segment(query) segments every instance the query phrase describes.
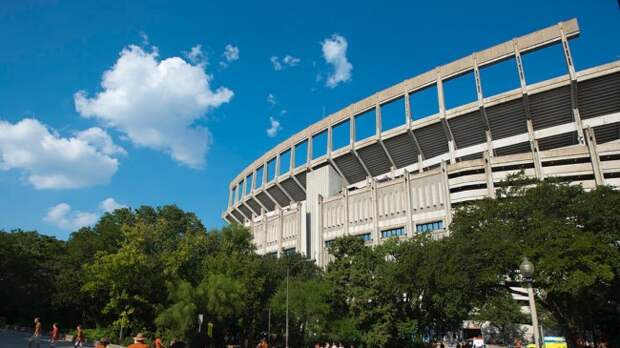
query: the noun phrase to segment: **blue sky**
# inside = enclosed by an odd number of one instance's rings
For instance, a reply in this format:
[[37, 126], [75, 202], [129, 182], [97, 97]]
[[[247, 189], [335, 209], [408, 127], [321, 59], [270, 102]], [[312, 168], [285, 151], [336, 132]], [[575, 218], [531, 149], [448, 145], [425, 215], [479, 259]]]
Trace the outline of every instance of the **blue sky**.
[[[577, 70], [620, 59], [620, 11], [616, 1], [593, 1], [449, 2], [378, 1], [357, 3], [326, 1], [300, 2], [213, 1], [187, 2], [3, 1], [0, 10], [0, 229], [33, 229], [65, 239], [74, 227], [91, 222], [104, 211], [120, 204], [129, 206], [174, 204], [197, 214], [209, 229], [223, 225], [220, 215], [227, 203], [229, 181], [249, 163], [287, 137], [336, 110], [402, 80], [490, 46], [573, 17], [580, 21], [581, 37], [570, 42]], [[524, 56], [527, 80], [543, 79], [565, 71], [559, 47]], [[501, 64], [481, 73], [486, 94], [514, 87], [513, 66]], [[463, 88], [468, 80], [446, 84], [447, 106], [471, 99], [473, 89]], [[430, 104], [421, 102], [413, 117], [421, 117]]]

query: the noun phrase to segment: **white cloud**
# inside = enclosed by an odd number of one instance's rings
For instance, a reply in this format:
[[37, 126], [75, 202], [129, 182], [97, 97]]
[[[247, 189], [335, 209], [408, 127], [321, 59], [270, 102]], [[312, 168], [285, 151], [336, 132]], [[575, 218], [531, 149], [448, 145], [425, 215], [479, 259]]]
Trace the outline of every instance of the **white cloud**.
[[276, 119], [272, 117], [270, 117], [270, 126], [266, 131], [267, 135], [270, 137], [275, 137], [282, 128], [279, 121]]
[[266, 100], [269, 104], [274, 105], [278, 104], [277, 103], [277, 100], [273, 94], [271, 93], [269, 93]]
[[114, 198], [110, 197], [101, 202], [100, 204], [100, 208], [105, 212], [111, 213], [116, 210], [118, 209], [127, 208], [127, 206], [123, 204], [118, 203]]
[[118, 203], [114, 198], [110, 197], [102, 201], [99, 205], [101, 212], [84, 212], [72, 209], [70, 205], [66, 203], [60, 203], [50, 208], [43, 220], [48, 223], [56, 226], [64, 230], [73, 231], [86, 226], [92, 226], [97, 222], [101, 215], [101, 213], [111, 213], [118, 209], [125, 208], [128, 206]]
[[0, 170], [18, 169], [26, 175], [28, 181], [37, 189], [53, 189], [78, 188], [107, 183], [118, 169], [118, 160], [110, 156], [120, 153], [122, 149], [114, 144], [106, 132], [98, 128], [94, 128], [78, 133], [77, 137], [64, 138], [53, 132], [37, 120], [28, 118], [14, 124], [4, 121], [0, 121]]
[[225, 45], [224, 56], [226, 60], [226, 61], [231, 62], [235, 61], [239, 59], [239, 52], [240, 54], [239, 48], [230, 44]]
[[98, 127], [93, 127], [86, 130], [78, 132], [76, 134], [77, 139], [81, 140], [94, 147], [99, 151], [104, 154], [111, 156], [118, 155], [126, 155], [127, 153], [124, 148], [115, 144], [109, 134], [104, 130]]
[[270, 60], [273, 66], [274, 70], [278, 71], [282, 70], [287, 67], [293, 67], [297, 65], [298, 65], [301, 60], [299, 58], [291, 56], [292, 55], [285, 55], [281, 60], [280, 57], [276, 56], [271, 56]]
[[211, 136], [207, 128], [194, 124], [205, 119], [205, 112], [230, 101], [234, 93], [223, 86], [213, 91], [210, 85], [212, 76], [207, 75], [202, 65], [192, 65], [179, 57], [175, 57], [159, 60], [157, 51], [145, 52], [142, 48], [132, 45], [123, 49], [117, 62], [103, 74], [101, 85], [103, 90], [90, 99], [83, 90], [74, 95], [76, 110], [84, 117], [93, 117], [102, 121], [106, 126], [114, 128], [124, 133], [135, 145], [165, 152], [178, 162], [192, 168], [203, 168], [205, 164], [205, 157], [211, 142]]
[[69, 204], [65, 203], [61, 203], [50, 208], [47, 214], [44, 218], [44, 221], [65, 230], [69, 230], [71, 231], [76, 230], [82, 227], [89, 226], [95, 224], [99, 217], [99, 215], [95, 213], [84, 212], [73, 210]]
[[189, 60], [191, 63], [199, 65], [205, 65], [205, 67], [207, 62], [205, 56], [202, 50], [202, 45], [198, 44], [197, 45], [191, 48], [190, 52], [187, 53], [186, 56]]
[[326, 86], [333, 88], [337, 86], [341, 82], [348, 82], [351, 78], [351, 73], [353, 66], [348, 60], [346, 56], [348, 43], [344, 37], [334, 33], [331, 38], [326, 39], [321, 43], [322, 47], [323, 57], [327, 63], [332, 65], [334, 69], [333, 73], [329, 75], [326, 81]]

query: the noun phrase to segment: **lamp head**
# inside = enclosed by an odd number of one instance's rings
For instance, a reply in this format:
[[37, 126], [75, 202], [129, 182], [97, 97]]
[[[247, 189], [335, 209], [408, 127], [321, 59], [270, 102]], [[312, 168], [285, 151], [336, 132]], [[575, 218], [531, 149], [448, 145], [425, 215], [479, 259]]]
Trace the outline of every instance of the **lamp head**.
[[524, 258], [519, 267], [521, 275], [526, 279], [531, 280], [533, 276], [534, 272], [534, 267], [533, 263], [529, 261], [527, 257], [524, 257]]

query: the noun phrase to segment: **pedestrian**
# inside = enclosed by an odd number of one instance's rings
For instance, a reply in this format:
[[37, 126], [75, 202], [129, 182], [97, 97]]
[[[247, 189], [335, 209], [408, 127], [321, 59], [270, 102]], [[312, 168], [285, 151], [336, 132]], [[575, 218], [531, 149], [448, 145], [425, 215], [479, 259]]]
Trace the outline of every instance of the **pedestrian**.
[[134, 338], [133, 336], [134, 343], [128, 346], [127, 348], [149, 348], [149, 346], [148, 345], [144, 343], [146, 339], [146, 338], [142, 333], [138, 333]]
[[257, 348], [268, 348], [269, 346], [265, 337], [263, 337], [257, 346]]
[[28, 345], [29, 348], [32, 348], [32, 344], [34, 341], [36, 348], [40, 348], [40, 344], [41, 326], [41, 322], [39, 317], [34, 318], [34, 324], [35, 324], [34, 328], [34, 332], [32, 336], [30, 337]]
[[163, 348], [163, 346], [162, 341], [160, 337], [156, 337], [155, 342], [154, 340], [155, 348]]
[[76, 333], [74, 341], [74, 347], [78, 347], [82, 348], [85, 341], [85, 337], [84, 333], [80, 324], [78, 324], [76, 328]]
[[102, 338], [96, 343], [95, 348], [106, 348], [110, 343], [110, 341], [106, 338]]
[[60, 335], [59, 328], [57, 323], [53, 323], [52, 328], [52, 330], [50, 334], [50, 338], [49, 343], [50, 341], [50, 347], [56, 347], [56, 341], [57, 343], [60, 339]]

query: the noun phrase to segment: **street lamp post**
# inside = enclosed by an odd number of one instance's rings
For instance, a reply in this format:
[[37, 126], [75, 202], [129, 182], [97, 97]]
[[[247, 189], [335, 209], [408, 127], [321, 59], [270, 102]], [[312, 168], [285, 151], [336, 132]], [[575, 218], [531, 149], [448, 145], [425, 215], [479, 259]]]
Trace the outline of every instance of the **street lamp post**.
[[288, 342], [289, 338], [289, 287], [289, 270], [287, 265], [286, 284], [286, 323], [285, 344], [285, 348], [289, 348]]
[[520, 271], [527, 286], [528, 297], [532, 323], [534, 334], [535, 347], [540, 348], [540, 341], [537, 315], [534, 295], [532, 287], [532, 283], [534, 270], [534, 265], [525, 257], [520, 265]]

